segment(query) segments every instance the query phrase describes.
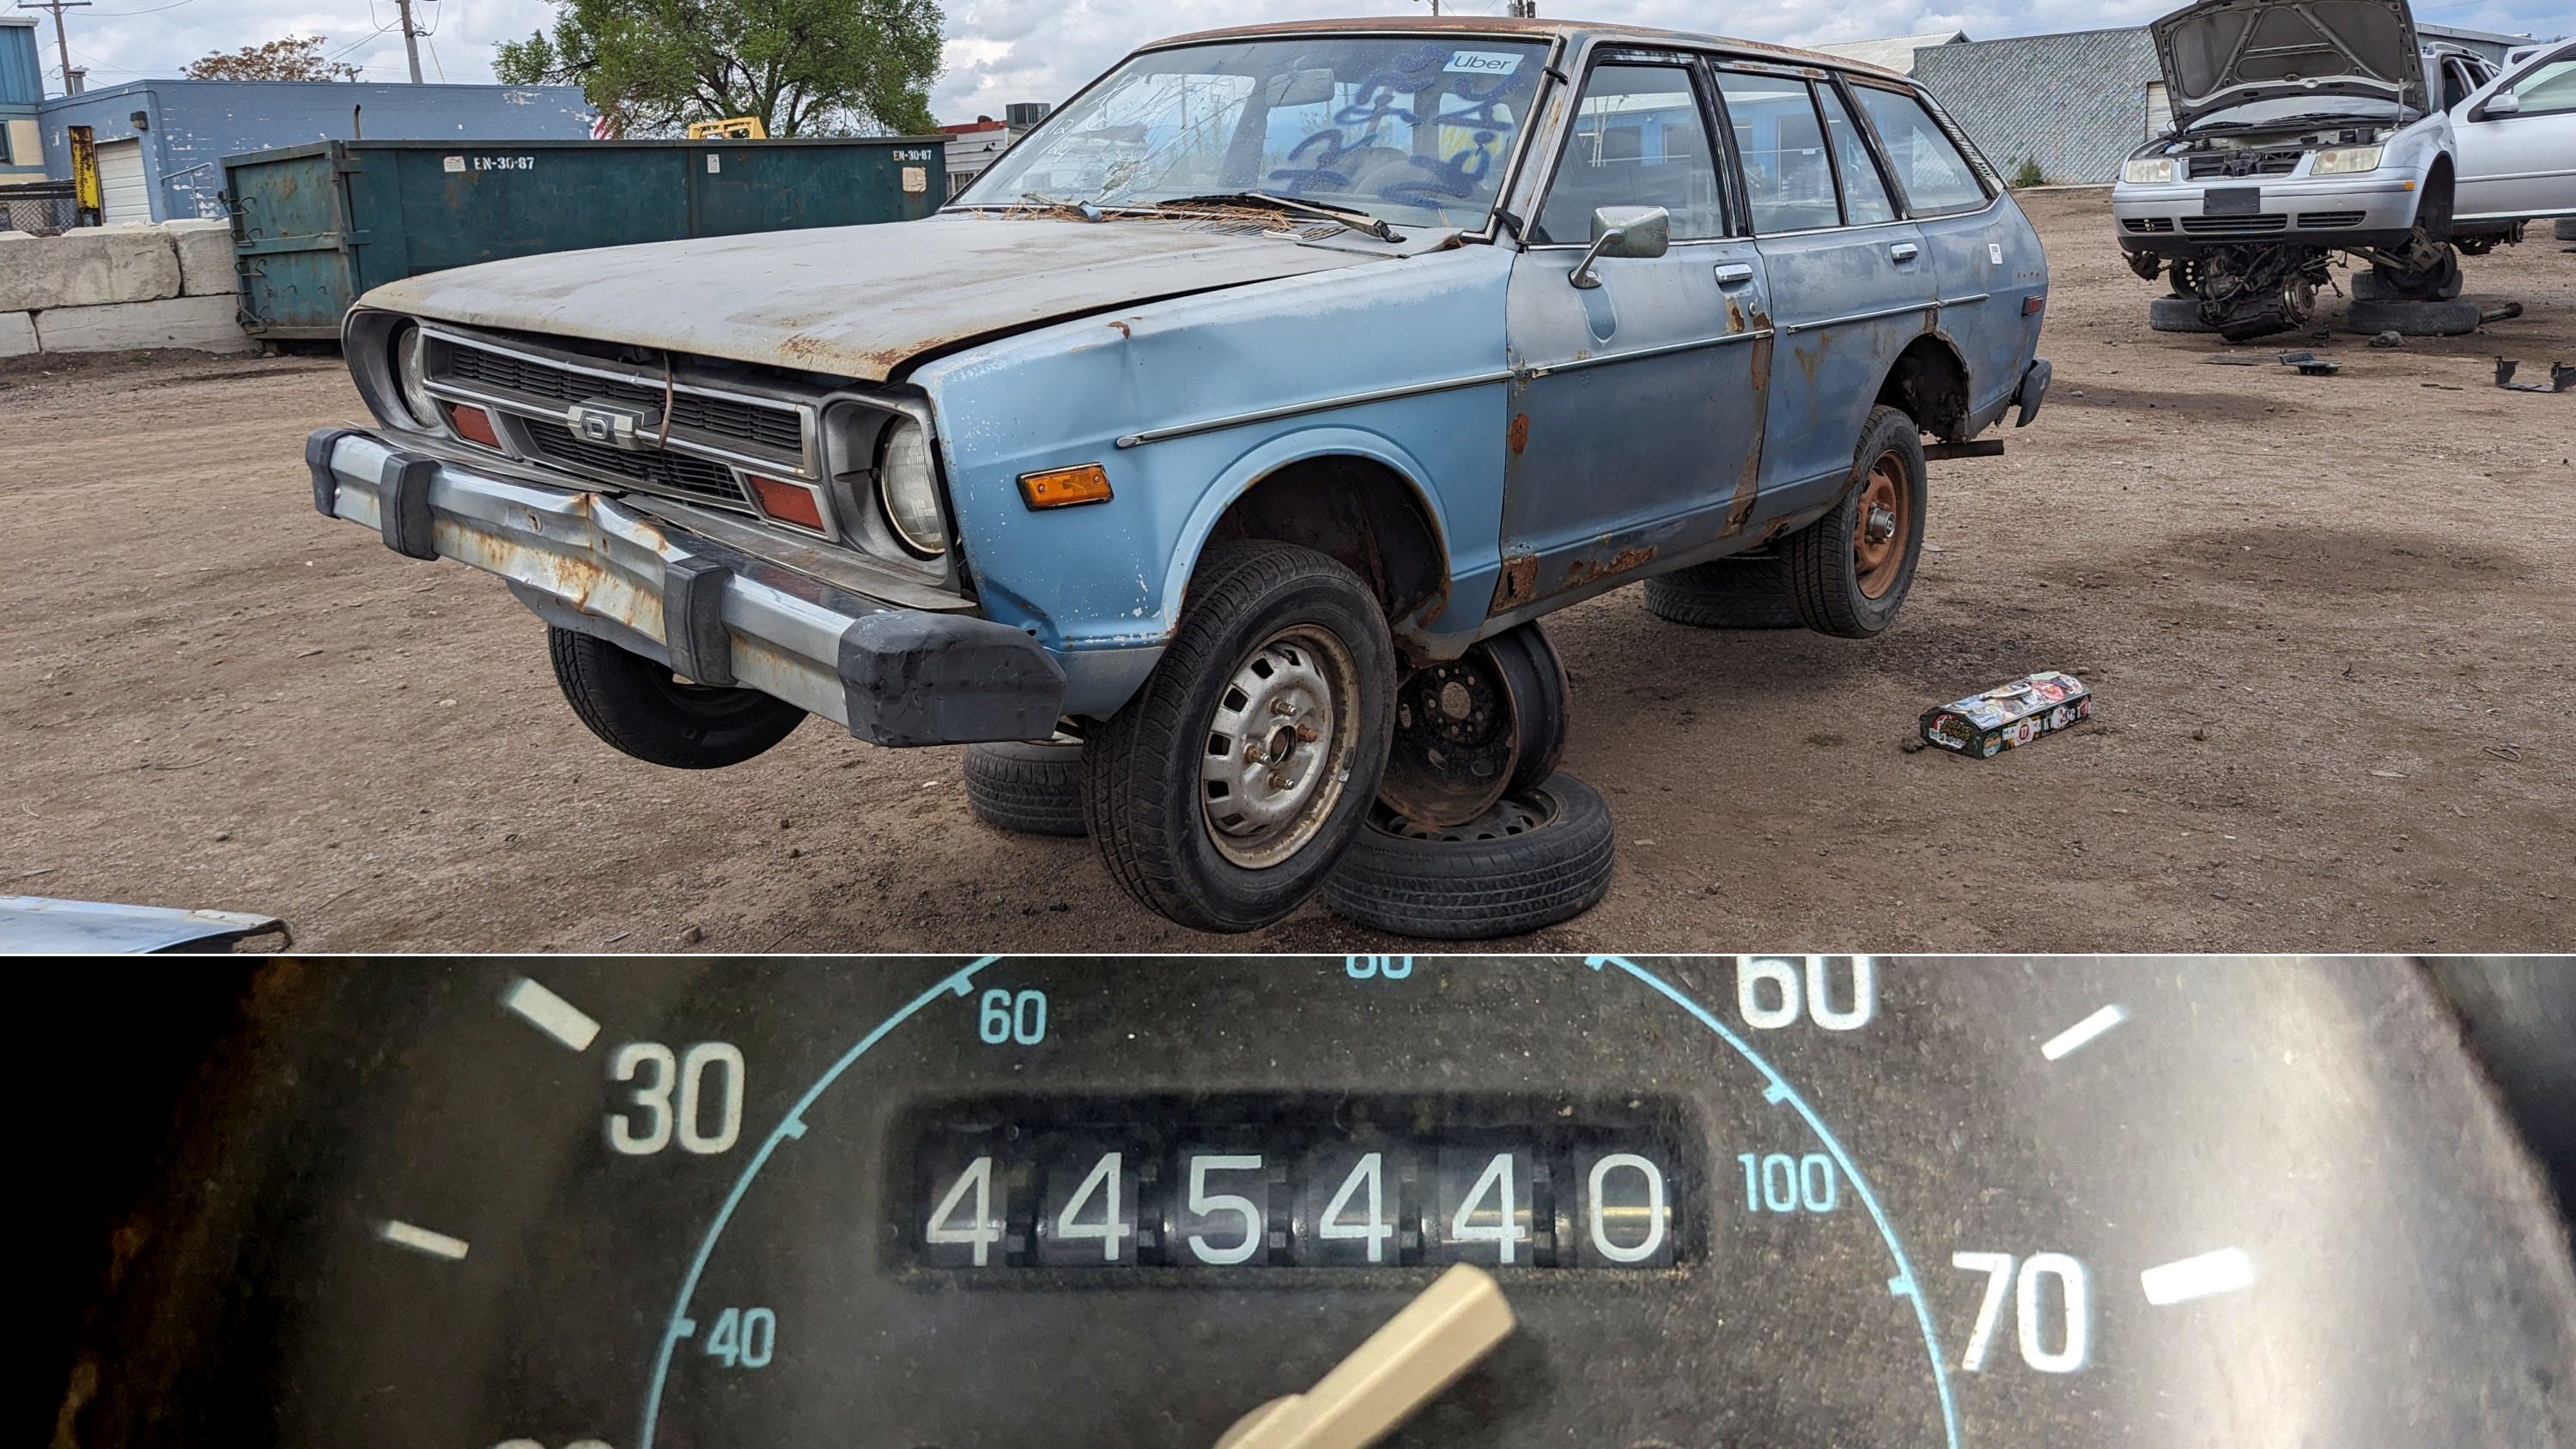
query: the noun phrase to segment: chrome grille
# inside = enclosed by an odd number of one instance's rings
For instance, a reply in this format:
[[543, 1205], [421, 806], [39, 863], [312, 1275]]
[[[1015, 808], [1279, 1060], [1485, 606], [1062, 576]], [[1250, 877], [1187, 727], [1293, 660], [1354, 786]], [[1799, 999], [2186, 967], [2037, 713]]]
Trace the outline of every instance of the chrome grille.
[[623, 477], [645, 487], [739, 511], [753, 512], [751, 503], [732, 470], [720, 464], [670, 452], [628, 452], [584, 441], [561, 422], [524, 418], [515, 420], [538, 455], [594, 472]]
[[[571, 404], [595, 400], [631, 407], [644, 414], [659, 435], [665, 391], [661, 379], [604, 363], [590, 364], [480, 342], [440, 330], [431, 332], [430, 383], [528, 416], [557, 417]], [[813, 476], [818, 465], [809, 457], [806, 411], [789, 400], [770, 400], [749, 392], [736, 392], [681, 378], [670, 390], [669, 446], [674, 450], [705, 452], [752, 467], [781, 468], [799, 476]]]

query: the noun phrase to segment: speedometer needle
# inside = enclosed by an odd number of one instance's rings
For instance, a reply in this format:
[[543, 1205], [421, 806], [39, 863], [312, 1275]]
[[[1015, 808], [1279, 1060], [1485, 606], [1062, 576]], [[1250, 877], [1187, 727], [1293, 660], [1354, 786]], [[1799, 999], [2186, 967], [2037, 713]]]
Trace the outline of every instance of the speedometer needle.
[[1450, 1269], [1303, 1394], [1274, 1399], [1245, 1415], [1217, 1442], [1216, 1449], [1365, 1449], [1405, 1420], [1495, 1348], [1514, 1328], [1515, 1317], [1493, 1277], [1473, 1265], [1461, 1264]]

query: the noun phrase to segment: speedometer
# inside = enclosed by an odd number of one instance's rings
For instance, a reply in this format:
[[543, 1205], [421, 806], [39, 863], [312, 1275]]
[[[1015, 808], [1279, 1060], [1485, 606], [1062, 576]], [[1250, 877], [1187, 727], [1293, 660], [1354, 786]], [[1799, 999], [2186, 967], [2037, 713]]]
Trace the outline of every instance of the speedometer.
[[1457, 1264], [1491, 1275], [1518, 1326], [1383, 1442], [1431, 1447], [2446, 1445], [2576, 1444], [2576, 1299], [2564, 1227], [2419, 970], [2406, 962], [1938, 961], [1860, 958], [1360, 957], [1129, 962], [1068, 958], [886, 959], [858, 965], [652, 961], [272, 968], [223, 1067], [201, 1084], [111, 1302], [92, 1319], [93, 1390], [67, 1413], [80, 1442], [625, 1446], [1212, 1446], [1255, 1406], [1301, 1391]]

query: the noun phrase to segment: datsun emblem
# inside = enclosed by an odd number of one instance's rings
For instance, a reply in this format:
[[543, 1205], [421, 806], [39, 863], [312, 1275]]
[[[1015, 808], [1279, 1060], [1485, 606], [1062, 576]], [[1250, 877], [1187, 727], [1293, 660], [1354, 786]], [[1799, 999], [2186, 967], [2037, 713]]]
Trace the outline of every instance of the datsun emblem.
[[565, 413], [567, 426], [582, 440], [627, 451], [640, 451], [655, 445], [655, 439], [647, 429], [648, 415], [642, 410], [594, 399], [572, 404]]

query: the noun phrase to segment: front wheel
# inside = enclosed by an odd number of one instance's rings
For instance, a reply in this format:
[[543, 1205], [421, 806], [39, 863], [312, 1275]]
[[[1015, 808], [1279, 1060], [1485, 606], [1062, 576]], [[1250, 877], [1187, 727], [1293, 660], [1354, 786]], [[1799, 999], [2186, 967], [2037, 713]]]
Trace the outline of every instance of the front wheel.
[[1910, 588], [1921, 546], [1926, 508], [1926, 465], [1918, 425], [1906, 413], [1884, 405], [1872, 408], [1856, 448], [1853, 473], [1840, 501], [1820, 519], [1783, 541], [1783, 572], [1800, 619], [1811, 629], [1842, 637], [1870, 637], [1890, 625]]
[[1366, 817], [1388, 755], [1395, 688], [1394, 649], [1383, 614], [1370, 588], [1346, 566], [1317, 551], [1285, 543], [1256, 541], [1214, 546], [1202, 558], [1170, 645], [1141, 690], [1118, 713], [1089, 732], [1083, 755], [1082, 802], [1085, 821], [1114, 880], [1136, 900], [1183, 925], [1210, 931], [1250, 931], [1287, 915], [1311, 896]]

